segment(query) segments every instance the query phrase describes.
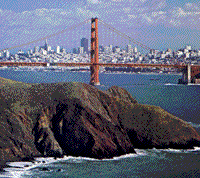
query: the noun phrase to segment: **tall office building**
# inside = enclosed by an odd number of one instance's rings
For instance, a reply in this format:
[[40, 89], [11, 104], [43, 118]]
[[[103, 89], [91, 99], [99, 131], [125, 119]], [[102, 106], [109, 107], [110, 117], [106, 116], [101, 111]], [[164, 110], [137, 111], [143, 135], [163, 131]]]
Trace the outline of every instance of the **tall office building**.
[[34, 49], [34, 53], [40, 52], [39, 51], [39, 46], [35, 46]]
[[137, 47], [134, 47], [134, 53], [137, 53]]
[[132, 48], [130, 44], [127, 45], [127, 51], [126, 49], [127, 53], [131, 53], [132, 52]]
[[47, 50], [48, 48], [47, 38], [45, 41], [44, 49]]
[[47, 48], [47, 52], [50, 52], [51, 50], [51, 46], [48, 45]]
[[77, 49], [75, 48], [73, 48], [73, 53], [76, 54], [77, 54]]
[[84, 52], [88, 53], [88, 39], [84, 38], [82, 38], [81, 41], [81, 47], [85, 48], [84, 49]]
[[8, 58], [10, 57], [10, 53], [7, 49], [5, 52], [5, 57]]
[[56, 49], [56, 53], [60, 53], [60, 46], [57, 46]]

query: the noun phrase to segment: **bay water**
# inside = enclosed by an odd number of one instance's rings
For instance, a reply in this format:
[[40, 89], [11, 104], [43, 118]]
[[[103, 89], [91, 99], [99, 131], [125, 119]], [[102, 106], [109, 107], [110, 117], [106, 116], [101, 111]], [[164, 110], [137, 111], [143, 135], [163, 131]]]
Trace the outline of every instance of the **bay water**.
[[[139, 154], [131, 154], [125, 155], [111, 159], [99, 160], [90, 158], [66, 156], [63, 158], [58, 160], [43, 158], [37, 158], [40, 159], [44, 159], [46, 163], [42, 164], [34, 164], [26, 168], [17, 170], [14, 168], [5, 173], [1, 173], [0, 176], [7, 177], [27, 177], [31, 178], [44, 177], [89, 177], [93, 178], [134, 177], [139, 178], [154, 177], [200, 177], [200, 149], [196, 148], [195, 150], [182, 150], [166, 149], [162, 150], [152, 149], [145, 150], [139, 149], [135, 151]], [[114, 85], [116, 85], [124, 88], [132, 94], [140, 104], [149, 104], [159, 106], [174, 115], [190, 123], [200, 134], [200, 85], [185, 85], [177, 84], [182, 75], [156, 74], [128, 74], [100, 73], [100, 81], [101, 85], [96, 87], [102, 90], [105, 90]], [[0, 70], [0, 77], [28, 83], [34, 83], [75, 82], [83, 82], [89, 84], [90, 76], [89, 72], [54, 71], [17, 71], [10, 69]], [[13, 163], [19, 167], [20, 163]], [[47, 168], [46, 172], [43, 168]]]

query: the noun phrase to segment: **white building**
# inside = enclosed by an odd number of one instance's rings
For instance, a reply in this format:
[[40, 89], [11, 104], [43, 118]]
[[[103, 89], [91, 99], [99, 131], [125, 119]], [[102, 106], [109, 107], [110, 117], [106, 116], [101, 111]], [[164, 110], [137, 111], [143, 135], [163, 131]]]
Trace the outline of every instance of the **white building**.
[[163, 54], [162, 52], [161, 57], [163, 60], [166, 56], [166, 54], [164, 53]]
[[56, 49], [56, 53], [60, 53], [60, 46], [57, 46]]
[[187, 50], [191, 50], [191, 46], [187, 45], [186, 48]]
[[49, 44], [47, 47], [47, 52], [50, 52], [51, 50], [51, 46]]
[[45, 49], [41, 48], [41, 54], [46, 55], [47, 55], [47, 51]]
[[137, 47], [134, 47], [134, 53], [137, 53], [138, 52]]
[[186, 53], [185, 54], [185, 58], [189, 58], [190, 57], [190, 53], [188, 52]]
[[107, 46], [109, 47], [109, 52], [111, 53], [113, 50], [113, 46], [111, 45]]
[[115, 48], [115, 50], [118, 54], [120, 52], [120, 48], [118, 47], [119, 48]]
[[7, 49], [5, 52], [5, 57], [8, 58], [10, 57], [10, 53]]
[[189, 50], [188, 49], [184, 49], [184, 53], [188, 53]]
[[78, 49], [78, 53], [81, 54], [85, 53], [84, 52], [84, 47], [79, 47]]

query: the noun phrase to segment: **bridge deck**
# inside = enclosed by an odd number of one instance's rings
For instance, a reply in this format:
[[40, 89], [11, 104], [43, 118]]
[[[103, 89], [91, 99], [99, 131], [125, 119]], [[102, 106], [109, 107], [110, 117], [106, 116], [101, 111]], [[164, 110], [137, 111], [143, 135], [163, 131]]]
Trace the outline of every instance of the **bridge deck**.
[[[144, 67], [149, 67], [166, 68], [178, 68], [182, 69], [187, 67], [187, 65], [181, 65], [163, 64], [146, 64], [140, 63], [142, 64], [130, 63], [51, 63], [55, 66], [74, 66], [86, 66], [97, 65], [103, 67]], [[48, 66], [49, 63], [43, 62], [0, 62], [0, 66]], [[191, 65], [195, 67], [200, 67], [199, 65]]]

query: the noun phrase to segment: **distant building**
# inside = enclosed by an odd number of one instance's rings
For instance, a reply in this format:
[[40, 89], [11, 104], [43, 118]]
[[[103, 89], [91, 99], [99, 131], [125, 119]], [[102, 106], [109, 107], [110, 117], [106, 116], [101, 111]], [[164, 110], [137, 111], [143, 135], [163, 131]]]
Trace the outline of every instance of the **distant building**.
[[126, 52], [130, 54], [132, 52], [132, 48], [130, 44], [128, 44], [126, 48]]
[[47, 51], [48, 47], [47, 38], [45, 41], [44, 49]]
[[17, 53], [19, 55], [24, 55], [25, 54], [24, 51], [23, 52], [21, 48]]
[[79, 54], [83, 54], [84, 52], [84, 47], [79, 47], [78, 52]]
[[99, 52], [104, 52], [104, 47], [103, 46], [99, 46]]
[[155, 49], [151, 49], [150, 52], [150, 54], [156, 56], [159, 52], [159, 50]]
[[105, 53], [109, 53], [109, 47], [107, 46], [105, 46], [104, 51]]
[[3, 52], [1, 50], [0, 52], [0, 58], [4, 57], [3, 56]]
[[60, 46], [57, 46], [56, 49], [56, 53], [60, 53]]
[[108, 49], [110, 54], [111, 53], [113, 52], [113, 45], [109, 45], [108, 47], [110, 48]]
[[114, 53], [119, 53], [120, 52], [120, 48], [117, 46], [116, 45], [113, 49]]
[[34, 53], [38, 53], [39, 51], [39, 46], [35, 46], [34, 49]]
[[77, 54], [77, 49], [75, 48], [73, 48], [73, 54]]
[[137, 53], [138, 52], [137, 47], [134, 47], [134, 53]]
[[187, 45], [186, 48], [187, 50], [191, 50], [191, 46], [189, 45]]
[[51, 46], [49, 44], [47, 47], [47, 52], [50, 52], [51, 50]]
[[84, 38], [82, 38], [81, 41], [81, 47], [83, 47], [84, 51], [82, 51], [88, 53], [88, 39]]
[[47, 51], [45, 49], [41, 48], [41, 54], [46, 55], [47, 55]]
[[62, 53], [66, 53], [66, 49], [62, 48], [61, 51]]
[[7, 49], [5, 52], [5, 56], [6, 58], [10, 58], [10, 53]]

